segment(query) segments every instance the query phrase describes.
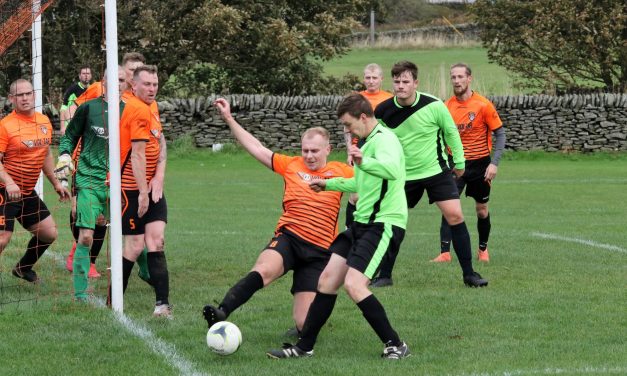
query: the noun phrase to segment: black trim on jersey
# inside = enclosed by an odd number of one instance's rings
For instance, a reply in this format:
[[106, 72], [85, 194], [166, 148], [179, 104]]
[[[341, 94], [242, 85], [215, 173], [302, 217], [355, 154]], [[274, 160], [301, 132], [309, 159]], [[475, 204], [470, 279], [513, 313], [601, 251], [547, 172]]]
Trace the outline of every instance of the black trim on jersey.
[[373, 206], [373, 209], [368, 222], [370, 224], [374, 223], [377, 214], [380, 210], [381, 203], [385, 197], [386, 194], [388, 190], [388, 180], [383, 180], [382, 183], [381, 187], [380, 196]]
[[420, 96], [417, 103], [412, 106], [397, 107], [394, 100], [396, 97], [390, 98], [378, 105], [375, 111], [375, 118], [380, 119], [388, 128], [393, 129], [397, 128], [399, 126], [415, 113], [430, 104], [439, 100], [439, 99], [422, 94], [416, 94]]
[[[445, 141], [443, 137], [443, 133], [440, 128], [437, 133], [436, 141], [437, 159], [442, 171], [446, 171], [450, 168], [447, 162], [448, 156], [443, 153], [443, 150], [446, 150], [447, 146]], [[455, 166], [452, 163], [451, 166]], [[452, 155], [451, 160], [452, 162]]]

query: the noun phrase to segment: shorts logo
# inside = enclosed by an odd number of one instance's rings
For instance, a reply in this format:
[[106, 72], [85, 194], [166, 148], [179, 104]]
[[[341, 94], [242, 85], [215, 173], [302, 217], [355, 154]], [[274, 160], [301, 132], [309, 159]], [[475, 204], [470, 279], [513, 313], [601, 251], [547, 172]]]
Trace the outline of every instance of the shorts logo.
[[279, 241], [272, 241], [269, 246], [269, 248], [273, 248], [277, 246], [278, 242]]
[[5, 216], [0, 216], [0, 226], [5, 226]]

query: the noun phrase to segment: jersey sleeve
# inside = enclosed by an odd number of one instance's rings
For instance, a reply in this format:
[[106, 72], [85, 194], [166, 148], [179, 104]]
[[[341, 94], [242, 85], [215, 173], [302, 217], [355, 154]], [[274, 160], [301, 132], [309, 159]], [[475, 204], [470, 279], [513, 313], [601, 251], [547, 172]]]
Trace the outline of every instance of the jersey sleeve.
[[7, 131], [2, 121], [0, 121], [0, 153], [5, 153], [8, 145], [9, 139]]
[[490, 130], [493, 131], [501, 127], [502, 126], [502, 122], [499, 115], [494, 106], [491, 102], [488, 102], [484, 108], [484, 118]]
[[83, 135], [89, 112], [89, 105], [80, 105], [77, 109], [66, 129], [65, 134], [61, 137], [59, 145], [59, 154], [71, 154], [75, 149], [79, 139]]
[[354, 177], [350, 178], [345, 178], [337, 177], [339, 178], [334, 178], [326, 180], [326, 190], [330, 191], [349, 192], [356, 192], [356, 182]]
[[273, 153], [272, 158], [272, 170], [276, 173], [282, 175], [286, 172], [288, 166], [293, 160], [299, 157], [291, 157], [283, 154]]
[[443, 131], [446, 144], [450, 149], [453, 159], [454, 167], [461, 170], [465, 168], [465, 162], [463, 146], [459, 132], [451, 115], [448, 108], [440, 101], [435, 102], [434, 111], [438, 112], [434, 115], [440, 128]]
[[150, 135], [151, 115], [149, 106], [145, 106], [141, 108], [134, 108], [135, 112], [132, 116], [130, 120], [130, 137], [131, 141], [147, 141], [150, 139]]

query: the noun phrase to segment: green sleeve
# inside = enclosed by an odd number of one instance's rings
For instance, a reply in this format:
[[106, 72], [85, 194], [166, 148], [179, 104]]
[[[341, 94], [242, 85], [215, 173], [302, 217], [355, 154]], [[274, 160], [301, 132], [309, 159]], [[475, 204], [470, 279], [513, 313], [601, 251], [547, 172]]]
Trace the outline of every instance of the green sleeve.
[[377, 150], [376, 158], [370, 157], [364, 157], [361, 164], [358, 167], [368, 174], [387, 180], [396, 180], [403, 176], [404, 166], [400, 163], [402, 159], [401, 150], [390, 147], [379, 147]]
[[325, 190], [333, 191], [348, 192], [356, 192], [356, 183], [354, 177], [350, 178], [345, 178], [337, 177], [339, 178], [334, 178], [326, 180], [326, 185]]
[[72, 119], [65, 130], [65, 134], [61, 137], [59, 147], [59, 154], [72, 154], [84, 132], [88, 118], [88, 105], [83, 105], [78, 107]]
[[438, 123], [444, 134], [446, 145], [449, 146], [453, 157], [453, 161], [456, 169], [465, 169], [465, 162], [463, 146], [459, 132], [449, 111], [443, 102], [438, 102], [437, 110], [438, 112], [437, 117]]

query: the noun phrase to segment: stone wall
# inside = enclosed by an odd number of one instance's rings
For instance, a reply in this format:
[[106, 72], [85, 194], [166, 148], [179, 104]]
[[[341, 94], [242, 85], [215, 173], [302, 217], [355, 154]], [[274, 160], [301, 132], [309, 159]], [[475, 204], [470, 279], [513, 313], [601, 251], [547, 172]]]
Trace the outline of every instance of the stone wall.
[[[598, 151], [627, 151], [627, 94], [591, 94], [587, 95], [545, 96], [505, 96], [489, 97], [495, 105], [505, 125], [507, 134], [507, 150], [579, 151], [585, 152]], [[340, 96], [290, 97], [251, 95], [234, 95], [225, 97], [231, 102], [236, 120], [271, 149], [291, 149], [298, 148], [301, 133], [308, 127], [323, 126], [332, 133], [332, 144], [335, 148], [344, 146], [341, 126], [335, 117], [335, 109], [340, 100]], [[209, 147], [217, 143], [234, 143], [227, 127], [211, 105], [216, 96], [206, 98], [190, 99], [176, 99], [159, 102], [164, 130], [169, 141], [186, 134], [191, 134], [199, 147]]]
[[[449, 26], [433, 26], [409, 29], [375, 32], [375, 41], [386, 40], [400, 42], [407, 40], [436, 40], [454, 44], [466, 41], [479, 41], [479, 28], [474, 24], [458, 24], [453, 27]], [[359, 32], [349, 35], [350, 44], [365, 44], [369, 42], [370, 32]]]
[[[604, 151], [627, 151], [627, 94], [589, 94], [581, 95], [549, 96], [545, 95], [529, 96], [501, 96], [489, 97], [495, 105], [506, 127], [507, 137], [506, 148], [510, 150], [579, 151], [583, 152]], [[270, 148], [278, 150], [298, 149], [301, 134], [307, 127], [320, 126], [327, 128], [332, 134], [331, 144], [335, 148], [344, 147], [342, 129], [335, 115], [335, 109], [340, 100], [341, 96], [319, 96], [299, 97], [248, 95], [231, 95], [226, 97], [232, 105], [232, 110], [237, 121]], [[211, 105], [217, 96], [211, 96], [192, 99], [171, 99], [158, 102], [165, 134], [169, 142], [186, 134], [191, 134], [197, 146], [202, 147], [235, 142], [228, 128]], [[8, 110], [6, 99], [0, 97], [0, 109]], [[53, 122], [58, 124], [58, 119], [53, 117]]]

